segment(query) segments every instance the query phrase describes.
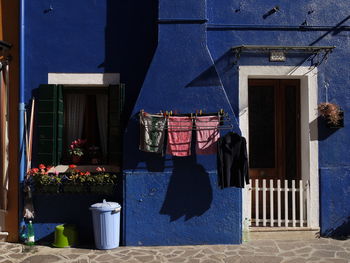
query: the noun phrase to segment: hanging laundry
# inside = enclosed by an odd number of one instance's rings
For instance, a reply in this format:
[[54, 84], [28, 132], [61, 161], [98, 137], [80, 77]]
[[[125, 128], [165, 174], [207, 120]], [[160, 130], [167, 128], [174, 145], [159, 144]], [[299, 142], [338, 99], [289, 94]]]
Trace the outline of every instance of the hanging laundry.
[[192, 127], [193, 125], [191, 117], [168, 117], [168, 140], [167, 153], [176, 156], [189, 156], [191, 153]]
[[246, 142], [245, 138], [233, 132], [229, 132], [218, 140], [217, 166], [218, 172], [218, 183], [221, 188], [233, 187], [244, 188], [245, 183], [249, 185], [248, 164], [247, 151], [246, 146]]
[[196, 148], [196, 154], [204, 155], [211, 154], [215, 154], [217, 151], [217, 142], [220, 137], [220, 134], [218, 129], [219, 123], [220, 121], [218, 116], [203, 116], [199, 117], [195, 117], [196, 132], [197, 139]]
[[146, 152], [161, 153], [163, 152], [164, 144], [164, 137], [165, 133], [164, 131], [166, 122], [166, 118], [164, 116], [156, 115], [152, 115], [145, 112], [141, 112], [140, 115], [140, 142], [139, 149]]

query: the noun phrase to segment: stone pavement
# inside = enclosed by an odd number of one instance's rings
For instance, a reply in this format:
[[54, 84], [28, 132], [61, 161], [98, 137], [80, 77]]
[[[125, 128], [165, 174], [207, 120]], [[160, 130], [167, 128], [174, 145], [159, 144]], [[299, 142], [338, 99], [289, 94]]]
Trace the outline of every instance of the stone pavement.
[[205, 263], [230, 263], [249, 262], [253, 263], [257, 262], [262, 263], [297, 263], [308, 262], [343, 263], [350, 262], [350, 239], [345, 241], [320, 238], [322, 239], [291, 241], [282, 240], [278, 241], [266, 240], [253, 241], [240, 245], [219, 245], [156, 247], [120, 247], [116, 249], [106, 251], [89, 249], [75, 248], [66, 248], [62, 249], [43, 246], [36, 246], [31, 249], [20, 244], [6, 243], [0, 243], [0, 262], [22, 262], [35, 263], [58, 262], [86, 263], [91, 262], [114, 262], [137, 263], [142, 262], [153, 263], [158, 262]]

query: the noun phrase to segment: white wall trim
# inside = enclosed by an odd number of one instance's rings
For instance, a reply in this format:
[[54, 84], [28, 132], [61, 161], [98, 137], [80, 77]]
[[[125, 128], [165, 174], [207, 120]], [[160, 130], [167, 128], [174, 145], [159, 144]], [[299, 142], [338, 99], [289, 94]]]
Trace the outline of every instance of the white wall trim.
[[111, 85], [115, 85], [120, 83], [120, 74], [118, 73], [49, 73], [48, 76], [48, 84], [74, 85], [101, 85], [106, 86]]
[[[248, 101], [248, 79], [300, 79], [300, 92], [301, 114], [301, 162], [302, 160], [301, 168], [302, 178], [310, 180], [310, 201], [306, 211], [310, 214], [309, 218], [308, 226], [315, 228], [319, 227], [319, 193], [318, 150], [317, 131], [317, 97], [318, 93], [317, 78], [317, 68], [312, 69], [304, 66], [299, 67], [289, 66], [239, 66], [239, 123], [242, 134], [247, 140], [247, 147], [249, 150]], [[246, 187], [243, 192], [243, 202], [242, 221], [250, 214], [250, 207], [251, 201]]]

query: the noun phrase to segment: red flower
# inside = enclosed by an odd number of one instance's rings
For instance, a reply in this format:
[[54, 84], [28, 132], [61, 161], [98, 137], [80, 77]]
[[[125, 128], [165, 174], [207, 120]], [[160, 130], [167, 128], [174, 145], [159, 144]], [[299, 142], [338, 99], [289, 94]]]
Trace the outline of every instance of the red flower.
[[100, 172], [104, 172], [105, 170], [105, 168], [103, 167], [98, 167], [97, 166], [96, 171]]
[[72, 164], [70, 164], [69, 167], [71, 169], [73, 169], [77, 167], [76, 165]]
[[32, 170], [31, 168], [31, 173], [35, 173], [39, 172], [39, 169], [37, 168], [33, 168]]
[[45, 169], [46, 168], [44, 164], [40, 164], [39, 167], [39, 169]]
[[90, 175], [90, 172], [87, 171], [85, 174], [86, 175]]

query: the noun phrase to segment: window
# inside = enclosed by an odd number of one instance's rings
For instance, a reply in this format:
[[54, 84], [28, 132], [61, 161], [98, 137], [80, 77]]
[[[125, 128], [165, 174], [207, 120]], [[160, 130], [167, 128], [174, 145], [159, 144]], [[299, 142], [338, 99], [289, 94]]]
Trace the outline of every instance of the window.
[[37, 105], [36, 135], [37, 141], [37, 162], [49, 165], [68, 164], [72, 162], [71, 157], [68, 153], [68, 149], [71, 142], [77, 139], [82, 139], [86, 140], [84, 147], [84, 154], [79, 164], [108, 164], [119, 165], [121, 157], [121, 120], [124, 101], [124, 84], [106, 86], [104, 87], [51, 85], [41, 85], [37, 90], [37, 94], [35, 94]]

